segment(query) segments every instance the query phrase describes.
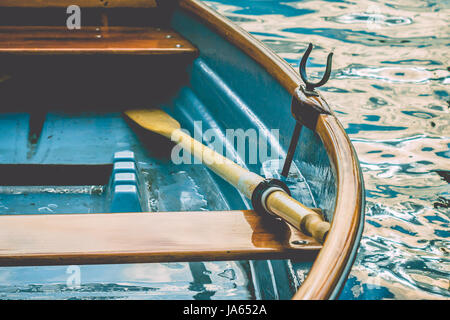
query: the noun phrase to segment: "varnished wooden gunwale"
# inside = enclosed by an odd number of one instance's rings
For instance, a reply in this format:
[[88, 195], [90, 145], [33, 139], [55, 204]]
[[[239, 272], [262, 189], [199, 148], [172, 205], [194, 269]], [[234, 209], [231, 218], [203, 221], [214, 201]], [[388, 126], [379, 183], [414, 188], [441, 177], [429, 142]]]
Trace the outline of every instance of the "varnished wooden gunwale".
[[[328, 299], [341, 277], [347, 264], [357, 238], [358, 227], [361, 223], [360, 218], [362, 207], [362, 181], [359, 171], [356, 155], [346, 134], [342, 127], [334, 116], [327, 115], [319, 118], [316, 130], [325, 145], [337, 178], [337, 195], [334, 216], [328, 237], [313, 266], [307, 278], [293, 299]], [[229, 41], [245, 52], [264, 68], [289, 92], [293, 93], [301, 82], [299, 75], [292, 69], [290, 65], [247, 33], [224, 18], [199, 1], [193, 0], [180, 0], [180, 8], [199, 18]], [[38, 261], [42, 264], [48, 264], [48, 257], [55, 263], [55, 261], [63, 264], [72, 263], [77, 264], [84, 255], [79, 253], [75, 259], [73, 254], [68, 252], [69, 256], [47, 256], [29, 255], [30, 265]], [[136, 252], [131, 253], [116, 252], [116, 263], [124, 263], [137, 261], [141, 262], [148, 258], [148, 253]], [[97, 253], [92, 253], [90, 263], [98, 263], [102, 260]], [[193, 254], [188, 260], [205, 260], [205, 257], [200, 257]], [[18, 1], [4, 0], [0, 5], [10, 3], [19, 3]], [[216, 260], [220, 255], [213, 256], [211, 252], [207, 252], [211, 255], [209, 260]], [[264, 258], [273, 258], [270, 253], [264, 252]], [[159, 257], [173, 262], [172, 256]], [[235, 259], [240, 257], [232, 257], [228, 254], [227, 258]], [[23, 4], [31, 1], [19, 1]], [[48, 2], [55, 4], [57, 0]]]
[[14, 7], [37, 8], [60, 7], [67, 7], [74, 4], [80, 7], [85, 8], [95, 8], [99, 7], [116, 8], [152, 8], [157, 6], [156, 0], [75, 0], [77, 1], [69, 0], [0, 0], [0, 7]]
[[199, 19], [225, 38], [226, 40], [235, 45], [251, 57], [257, 62], [270, 74], [279, 81], [282, 86], [289, 92], [293, 93], [299, 85], [301, 81], [300, 77], [290, 65], [271, 50], [264, 46], [260, 41], [256, 39], [247, 32], [215, 11], [210, 8], [205, 4], [196, 0], [180, 0], [179, 3], [180, 8], [199, 18]]
[[197, 48], [173, 30], [167, 28], [141, 27], [105, 26], [100, 27], [86, 26], [79, 30], [69, 30], [65, 27], [47, 26], [1, 26], [0, 31], [0, 53], [7, 54], [112, 54], [169, 55], [197, 55]]
[[359, 226], [361, 222], [360, 209], [362, 205], [362, 194], [363, 188], [359, 174], [359, 167], [358, 160], [348, 137], [336, 117], [329, 115], [323, 115], [318, 118], [317, 132], [324, 144], [336, 174], [337, 188], [334, 217], [326, 241], [309, 274], [308, 278], [295, 295], [293, 299], [327, 299], [343, 273], [358, 236]]
[[256, 259], [295, 257], [299, 259], [313, 259], [321, 247], [313, 238], [306, 236], [284, 223], [274, 225], [273, 220], [269, 223], [252, 211], [171, 212], [145, 213], [31, 215], [10, 215], [0, 216], [0, 224], [2, 228], [0, 235], [0, 266], [91, 264], [163, 262]]
[[[292, 299], [310, 299], [314, 300], [330, 298], [338, 282], [345, 274], [348, 263], [351, 258], [362, 224], [361, 216], [363, 208], [363, 185], [356, 154], [347, 135], [337, 119], [334, 115], [321, 115], [316, 126], [316, 131], [324, 144], [336, 175], [337, 192], [335, 209], [331, 228], [325, 242], [306, 279]], [[295, 90], [301, 83], [301, 78], [289, 64], [249, 34], [204, 4], [196, 0], [180, 0], [181, 9], [196, 17], [227, 40], [238, 47], [257, 62], [270, 74], [289, 92], [293, 94]]]

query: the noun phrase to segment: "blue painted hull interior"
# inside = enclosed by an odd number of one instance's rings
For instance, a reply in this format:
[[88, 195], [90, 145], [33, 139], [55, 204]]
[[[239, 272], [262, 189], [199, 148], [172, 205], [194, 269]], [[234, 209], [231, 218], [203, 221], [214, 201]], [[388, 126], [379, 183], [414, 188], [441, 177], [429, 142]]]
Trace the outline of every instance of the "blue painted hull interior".
[[[8, 103], [2, 102], [0, 118], [0, 166], [27, 165], [66, 166], [66, 175], [84, 176], [83, 166], [103, 166], [108, 178], [94, 181], [50, 185], [51, 178], [40, 175], [43, 185], [28, 185], [18, 182], [14, 185], [0, 185], [0, 214], [33, 214], [117, 212], [130, 212], [129, 207], [113, 204], [118, 195], [111, 182], [115, 164], [114, 155], [118, 152], [133, 151], [137, 184], [135, 206], [143, 211], [184, 211], [250, 209], [250, 202], [231, 186], [201, 164], [174, 164], [171, 160], [172, 145], [168, 140], [139, 128], [124, 117], [120, 111], [134, 107], [163, 108], [175, 118], [194, 136], [210, 129], [216, 130], [215, 145], [223, 145], [223, 152], [252, 171], [269, 177], [279, 175], [279, 165], [284, 158], [295, 123], [290, 113], [291, 95], [259, 65], [235, 47], [191, 17], [176, 11], [171, 26], [199, 48], [200, 56], [186, 66], [169, 68], [174, 81], [165, 80], [153, 87], [162, 71], [152, 62], [137, 75], [123, 68], [83, 82], [89, 67], [82, 66], [80, 71], [75, 70], [83, 63], [93, 63], [96, 59], [83, 58], [73, 69], [72, 79], [67, 80], [74, 90], [59, 84], [61, 71], [48, 71], [46, 83], [41, 83], [36, 75], [32, 92], [48, 92], [41, 99], [25, 94], [14, 99], [10, 93]], [[0, 268], [0, 274], [8, 274], [9, 284], [0, 286], [0, 298], [94, 298], [191, 298], [290, 299], [308, 272], [312, 262], [295, 262], [286, 260], [264, 261], [229, 262], [82, 266], [83, 287], [68, 294], [65, 290], [65, 267], [26, 267]], [[322, 208], [328, 220], [332, 219], [336, 194], [335, 178], [323, 145], [315, 133], [304, 127], [294, 164], [298, 169], [297, 178], [290, 182], [296, 198], [309, 206]], [[248, 143], [243, 155], [235, 152], [237, 142], [226, 140], [227, 129], [254, 129], [261, 139], [269, 141], [267, 159], [258, 158], [256, 163], [249, 163]], [[13, 92], [19, 92], [24, 84], [31, 85], [32, 80], [23, 80], [24, 67], [13, 80]], [[97, 70], [102, 71], [115, 67], [104, 62]], [[132, 69], [146, 61], [140, 58], [132, 64]], [[44, 74], [40, 63], [31, 69]], [[52, 84], [62, 90], [51, 95]], [[41, 294], [29, 296], [33, 286]], [[90, 88], [95, 82], [99, 91]], [[36, 121], [36, 112], [42, 113]]]

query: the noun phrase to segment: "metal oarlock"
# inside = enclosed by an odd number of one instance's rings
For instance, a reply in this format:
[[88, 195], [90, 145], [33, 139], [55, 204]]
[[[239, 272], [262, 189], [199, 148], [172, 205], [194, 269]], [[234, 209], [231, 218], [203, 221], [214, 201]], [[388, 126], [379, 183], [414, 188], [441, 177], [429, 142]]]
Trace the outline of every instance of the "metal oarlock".
[[285, 183], [277, 179], [270, 178], [264, 180], [257, 185], [252, 194], [251, 199], [252, 205], [255, 211], [259, 213], [271, 216], [276, 217], [266, 206], [266, 199], [269, 194], [275, 191], [285, 191], [290, 197], [291, 192]]
[[328, 81], [331, 74], [332, 63], [332, 59], [333, 53], [329, 53], [327, 59], [327, 63], [325, 72], [322, 78], [319, 82], [315, 83], [309, 82], [306, 73], [306, 63], [312, 49], [312, 44], [310, 43], [306, 51], [301, 60], [299, 67], [299, 72], [302, 79], [306, 86], [304, 92], [311, 95], [317, 95], [314, 89], [323, 85]]
[[[312, 45], [311, 42], [301, 60], [299, 67], [299, 72], [305, 86], [301, 86], [295, 90], [292, 101], [291, 110], [292, 114], [296, 121], [296, 123], [287, 154], [281, 174], [283, 177], [287, 178], [291, 164], [293, 159], [300, 135], [303, 124], [307, 125], [313, 130], [319, 114], [329, 113], [327, 110], [323, 109], [321, 104], [314, 100], [304, 101], [302, 97], [308, 99], [312, 97], [319, 97], [319, 94], [315, 90], [315, 88], [322, 86], [329, 80], [331, 73], [333, 52], [328, 54], [326, 69], [324, 75], [320, 81], [316, 83], [309, 82], [306, 73], [306, 63], [312, 49]], [[313, 112], [309, 112], [302, 106], [307, 103], [312, 108]]]

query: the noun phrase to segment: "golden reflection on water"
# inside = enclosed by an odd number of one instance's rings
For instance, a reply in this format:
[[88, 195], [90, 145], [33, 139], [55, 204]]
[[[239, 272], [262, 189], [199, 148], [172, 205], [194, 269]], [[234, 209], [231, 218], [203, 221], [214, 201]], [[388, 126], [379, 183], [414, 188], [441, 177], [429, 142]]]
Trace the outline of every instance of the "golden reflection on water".
[[[333, 2], [323, 1], [241, 1], [221, 0], [205, 2], [255, 36], [296, 68], [309, 42], [315, 44], [307, 67], [310, 77], [320, 77], [325, 68], [326, 55], [334, 51], [332, 78], [321, 91], [348, 133], [357, 151], [364, 173], [366, 192], [366, 223], [360, 250], [350, 277], [357, 280], [348, 283], [344, 291], [345, 298], [366, 299], [445, 299], [450, 297], [450, 210], [439, 204], [450, 197], [449, 184], [437, 174], [436, 170], [450, 171], [450, 145], [449, 84], [450, 3], [443, 1], [430, 2], [413, 0]], [[381, 288], [387, 288], [389, 294], [379, 294]]]

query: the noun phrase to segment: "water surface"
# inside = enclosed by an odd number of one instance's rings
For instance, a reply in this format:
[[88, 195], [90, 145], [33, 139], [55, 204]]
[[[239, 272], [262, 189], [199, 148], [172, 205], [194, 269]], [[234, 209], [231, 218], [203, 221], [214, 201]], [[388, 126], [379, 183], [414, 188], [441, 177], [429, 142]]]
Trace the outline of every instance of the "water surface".
[[[205, 2], [255, 36], [296, 68], [309, 42], [315, 45], [307, 66], [311, 78], [322, 76], [328, 51], [334, 51], [332, 79], [321, 90], [351, 138], [361, 162], [366, 188], [366, 222], [360, 250], [340, 299], [450, 299], [450, 209], [449, 173], [450, 169], [449, 86], [449, 31], [450, 4], [446, 1], [393, 0], [389, 1], [280, 1], [221, 0]], [[70, 267], [64, 266], [5, 268], [0, 269], [0, 299], [256, 299], [245, 265], [233, 262], [209, 262], [204, 264], [197, 263], [145, 264]], [[206, 168], [193, 169], [202, 172], [175, 172], [168, 178], [158, 180], [149, 207], [153, 208], [164, 202], [168, 205], [158, 210], [206, 210], [206, 204], [214, 201], [203, 194], [217, 194], [212, 183], [206, 184], [211, 190], [201, 190], [191, 176], [203, 177], [207, 175]], [[35, 209], [56, 212], [65, 204], [52, 202], [37, 205]], [[0, 203], [0, 212], [8, 211], [11, 205], [18, 202], [8, 195]], [[222, 199], [218, 199], [213, 206], [225, 210]], [[155, 169], [148, 163], [146, 174], [150, 176]], [[175, 194], [174, 190], [193, 190], [187, 194]], [[75, 282], [77, 273], [82, 274], [82, 284]], [[35, 202], [27, 195], [28, 202]]]
[[310, 42], [315, 45], [306, 68], [311, 78], [320, 77], [324, 69], [327, 53], [334, 51], [332, 79], [320, 90], [335, 112], [355, 146], [363, 170], [366, 190], [366, 221], [360, 251], [340, 299], [448, 299], [450, 295], [450, 199], [449, 176], [450, 165], [449, 86], [450, 3], [446, 1], [387, 0], [369, 1], [274, 1], [222, 0], [205, 2], [255, 36], [297, 69], [299, 60]]

